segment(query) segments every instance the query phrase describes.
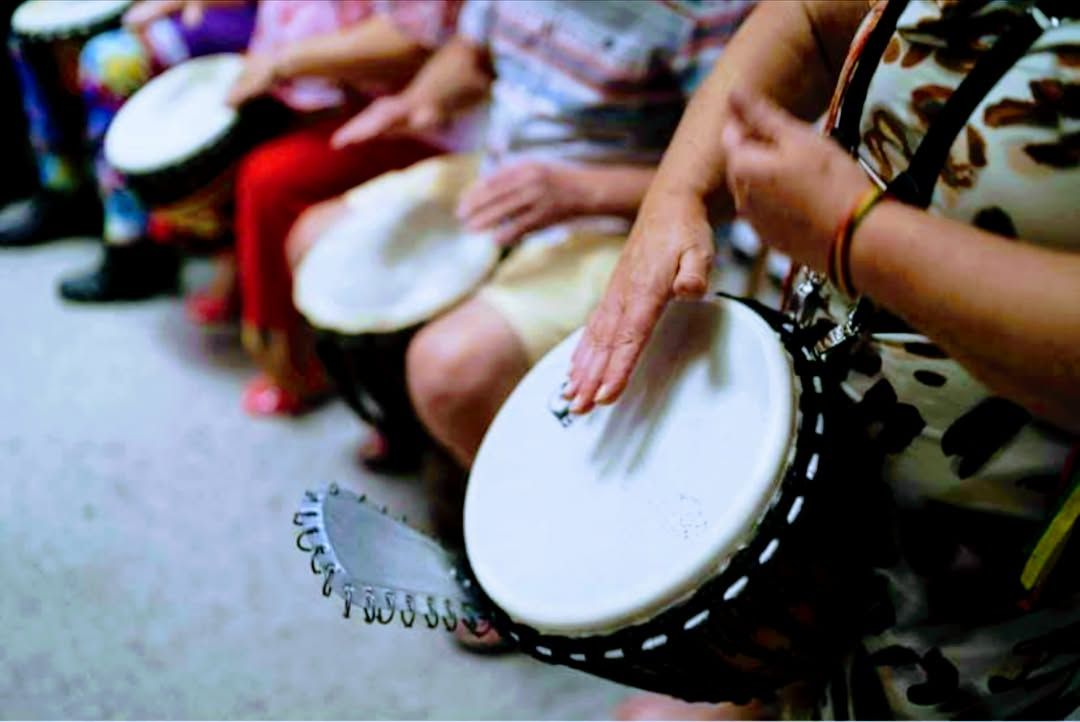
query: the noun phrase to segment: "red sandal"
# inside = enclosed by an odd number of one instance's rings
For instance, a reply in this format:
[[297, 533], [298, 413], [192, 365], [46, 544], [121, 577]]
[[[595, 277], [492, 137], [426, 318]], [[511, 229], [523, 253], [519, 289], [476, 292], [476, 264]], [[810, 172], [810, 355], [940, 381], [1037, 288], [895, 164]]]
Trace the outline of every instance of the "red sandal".
[[210, 327], [230, 325], [239, 320], [239, 305], [234, 294], [229, 294], [224, 296], [215, 294], [207, 290], [199, 290], [188, 295], [184, 301], [184, 306], [187, 317], [194, 324], [205, 327]]
[[254, 416], [260, 417], [275, 416], [296, 416], [307, 412], [320, 405], [330, 397], [331, 393], [327, 390], [307, 396], [300, 396], [277, 385], [267, 375], [259, 375], [249, 382], [243, 393], [241, 402], [245, 411]]

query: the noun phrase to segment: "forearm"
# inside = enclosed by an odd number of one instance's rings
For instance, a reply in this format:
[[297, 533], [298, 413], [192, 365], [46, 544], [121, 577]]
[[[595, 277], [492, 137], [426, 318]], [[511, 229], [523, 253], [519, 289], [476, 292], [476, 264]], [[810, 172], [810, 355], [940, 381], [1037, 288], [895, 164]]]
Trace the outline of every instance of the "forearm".
[[817, 117], [825, 108], [836, 83], [846, 50], [868, 6], [865, 2], [767, 2], [759, 5], [735, 35], [707, 79], [695, 94], [666, 153], [648, 197], [649, 201], [661, 203], [671, 196], [709, 200], [717, 217], [730, 217], [734, 204], [724, 182], [726, 167], [720, 132], [729, 118], [727, 97], [733, 87], [751, 88], [769, 97], [798, 116], [809, 120]]
[[656, 174], [656, 168], [652, 166], [628, 165], [616, 166], [586, 166], [577, 170], [579, 191], [578, 198], [580, 215], [615, 215], [631, 218], [636, 215], [648, 189]]
[[428, 56], [428, 51], [397, 28], [391, 20], [383, 15], [378, 15], [368, 20], [336, 32], [308, 38], [292, 43], [284, 48], [275, 60], [276, 75], [283, 80], [300, 77], [321, 76], [348, 83], [362, 89], [375, 85], [399, 85], [408, 81], [422, 65]]
[[458, 36], [441, 48], [423, 67], [403, 93], [419, 98], [421, 103], [433, 105], [446, 115], [451, 115], [477, 103], [486, 96], [493, 77], [485, 51]]
[[1080, 254], [1052, 251], [1006, 239], [890, 201], [872, 210], [853, 238], [851, 265], [854, 285], [940, 345], [994, 391], [1016, 401], [1065, 428], [1080, 433]]

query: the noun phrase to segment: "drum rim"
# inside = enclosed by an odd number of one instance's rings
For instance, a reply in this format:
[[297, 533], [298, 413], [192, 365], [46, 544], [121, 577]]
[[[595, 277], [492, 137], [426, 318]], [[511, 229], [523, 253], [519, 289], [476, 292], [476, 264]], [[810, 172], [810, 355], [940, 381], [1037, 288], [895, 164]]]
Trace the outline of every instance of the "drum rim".
[[11, 32], [18, 37], [20, 41], [44, 43], [75, 38], [88, 37], [120, 25], [121, 18], [135, 0], [118, 0], [118, 5], [116, 9], [97, 18], [80, 23], [71, 24], [65, 27], [48, 30], [38, 30], [20, 29], [16, 27], [17, 17], [21, 8], [32, 2], [44, 2], [48, 0], [24, 0], [14, 12], [11, 18]]
[[139, 106], [134, 102], [140, 93], [144, 94], [156, 84], [160, 86], [169, 77], [192, 72], [192, 67], [221, 62], [228, 58], [242, 65], [243, 53], [223, 52], [188, 59], [152, 78], [123, 105], [112, 120], [106, 133], [103, 145], [103, 153], [108, 164], [129, 179], [138, 181], [168, 174], [194, 162], [203, 155], [228, 142], [240, 126], [243, 114], [241, 109], [233, 109], [230, 121], [218, 132], [211, 135], [189, 150], [182, 158], [160, 164], [152, 168], [132, 168], [116, 160], [116, 147], [125, 122], [135, 122], [130, 119], [133, 114], [139, 111]]
[[[597, 604], [584, 599], [571, 614], [565, 598], [556, 610], [534, 595], [525, 594], [509, 578], [520, 565], [492, 559], [483, 549], [493, 550], [490, 527], [482, 520], [495, 517], [487, 491], [499, 496], [497, 487], [514, 488], [505, 475], [514, 473], [504, 452], [496, 451], [507, 438], [506, 430], [494, 436], [491, 429], [516, 426], [511, 419], [522, 406], [514, 403], [517, 390], [504, 402], [478, 452], [470, 474], [465, 503], [465, 538], [474, 574], [503, 611], [521, 623], [549, 634], [582, 637], [609, 634], [652, 618], [688, 596], [709, 579], [743, 546], [742, 540], [752, 533], [752, 520], [768, 506], [789, 467], [796, 436], [800, 390], [791, 365], [789, 353], [763, 318], [743, 304], [718, 297], [679, 303], [688, 305], [687, 313], [700, 306], [716, 308], [708, 323], [730, 328], [727, 333], [745, 333], [744, 342], [762, 350], [753, 358], [767, 382], [766, 393], [784, 407], [769, 417], [756, 441], [764, 455], [746, 469], [748, 483], [732, 487], [731, 503], [747, 513], [734, 518], [731, 525], [714, 526], [683, 554], [674, 554], [663, 568], [641, 568], [654, 583], [632, 595], [620, 585], [601, 595]], [[529, 373], [542, 369], [553, 390], [564, 370], [549, 360], [541, 360]], [[566, 358], [575, 335], [571, 335], [548, 353]], [[713, 355], [730, 353], [718, 345], [705, 353]], [[579, 568], [577, 577], [591, 578], [588, 568]], [[527, 548], [530, 543], [518, 538]], [[753, 373], [744, 365], [744, 373]]]
[[[693, 633], [718, 609], [742, 596], [751, 585], [750, 570], [766, 566], [785, 546], [778, 533], [757, 534], [735, 551], [714, 576], [683, 599], [676, 600], [646, 621], [626, 626], [610, 633], [576, 637], [545, 633], [512, 619], [490, 599], [496, 626], [524, 651], [544, 663], [564, 665], [609, 678], [628, 678], [635, 674], [633, 660], [647, 657], [650, 653]], [[786, 530], [806, 523], [807, 489], [819, 478], [829, 478], [835, 461], [831, 452], [837, 427], [829, 401], [842, 393], [840, 386], [813, 353], [811, 347], [797, 338], [794, 324], [788, 319], [771, 324], [791, 356], [797, 383], [799, 416], [795, 443], [783, 479], [755, 524], [756, 528]], [[747, 672], [733, 680], [713, 679], [709, 691], [698, 689], [694, 680], [681, 681], [683, 692], [708, 701], [730, 700], [734, 688], [745, 699], [770, 694], [776, 686], [759, 674]], [[741, 303], [745, 300], [717, 294]]]
[[[399, 314], [394, 319], [375, 322], [368, 320], [341, 322], [339, 314], [325, 313], [325, 304], [313, 304], [310, 295], [306, 290], [311, 282], [307, 281], [313, 259], [326, 252], [327, 245], [317, 241], [294, 272], [293, 297], [294, 305], [310, 326], [322, 332], [331, 333], [344, 337], [352, 337], [401, 333], [421, 324], [451, 309], [476, 291], [491, 275], [499, 263], [501, 250], [494, 240], [494, 235], [489, 232], [470, 232], [459, 226], [449, 230], [448, 236], [463, 240], [470, 238], [485, 241], [488, 252], [483, 264], [483, 272], [478, 272], [472, 282], [463, 284], [460, 289], [440, 302], [421, 309]], [[390, 181], [426, 167], [438, 169], [444, 158], [436, 156], [418, 162], [408, 167], [387, 172], [359, 186]], [[353, 210], [353, 206], [347, 203], [343, 217], [337, 222], [342, 224]], [[320, 239], [328, 237], [334, 225], [324, 231]], [[329, 316], [338, 316], [337, 320], [331, 321], [327, 320]]]

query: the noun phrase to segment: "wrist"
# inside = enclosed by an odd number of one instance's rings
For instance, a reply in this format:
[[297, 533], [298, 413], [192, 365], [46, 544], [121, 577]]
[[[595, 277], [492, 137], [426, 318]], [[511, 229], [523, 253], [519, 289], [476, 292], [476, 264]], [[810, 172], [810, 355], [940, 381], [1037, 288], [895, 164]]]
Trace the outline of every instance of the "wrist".
[[552, 172], [562, 176], [562, 182], [558, 185], [563, 189], [564, 199], [563, 204], [569, 215], [581, 216], [588, 215], [598, 215], [605, 212], [604, 203], [605, 184], [591, 168], [555, 165]]
[[877, 285], [875, 279], [879, 263], [885, 255], [881, 242], [889, 234], [880, 232], [882, 228], [896, 227], [897, 222], [895, 213], [906, 210], [903, 204], [889, 197], [884, 197], [866, 212], [862, 221], [852, 234], [849, 256], [849, 271], [853, 284], [864, 293], [872, 294]]
[[279, 51], [271, 54], [269, 58], [270, 78], [272, 83], [284, 82], [293, 78], [295, 74], [296, 59], [291, 45], [283, 48]]

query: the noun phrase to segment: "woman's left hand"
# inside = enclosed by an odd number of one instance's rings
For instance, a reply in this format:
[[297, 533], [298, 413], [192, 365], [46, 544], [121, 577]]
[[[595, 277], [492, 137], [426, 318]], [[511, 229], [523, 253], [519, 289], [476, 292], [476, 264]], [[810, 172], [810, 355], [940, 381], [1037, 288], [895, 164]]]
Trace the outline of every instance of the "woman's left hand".
[[266, 54], [249, 53], [246, 57], [243, 72], [234, 83], [229, 92], [227, 101], [232, 107], [237, 107], [257, 97], [267, 94], [279, 80], [277, 65], [273, 57]]
[[816, 131], [813, 126], [796, 119], [763, 97], [745, 92], [733, 91], [730, 97], [732, 119], [724, 129], [722, 138], [727, 152], [727, 184], [735, 200], [738, 214], [750, 222], [764, 242], [790, 255], [797, 261], [820, 270], [826, 269], [829, 248], [838, 227], [871, 182], [860, 166], [836, 144]]
[[458, 217], [470, 231], [493, 230], [497, 244], [508, 245], [516, 242], [527, 233], [538, 230], [583, 213], [583, 204], [590, 195], [589, 189], [582, 186], [578, 169], [550, 163], [527, 162], [504, 168], [473, 184], [464, 194], [458, 208]]

